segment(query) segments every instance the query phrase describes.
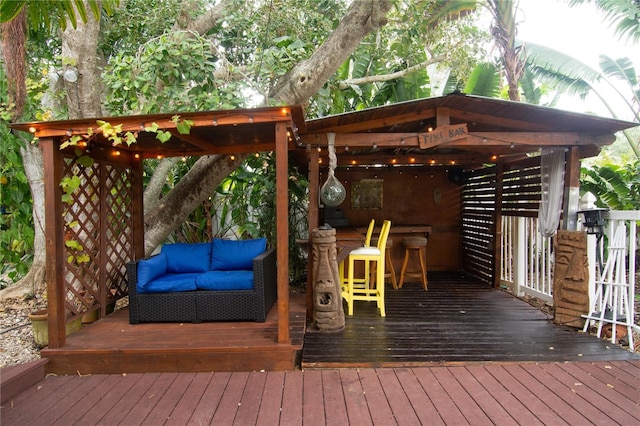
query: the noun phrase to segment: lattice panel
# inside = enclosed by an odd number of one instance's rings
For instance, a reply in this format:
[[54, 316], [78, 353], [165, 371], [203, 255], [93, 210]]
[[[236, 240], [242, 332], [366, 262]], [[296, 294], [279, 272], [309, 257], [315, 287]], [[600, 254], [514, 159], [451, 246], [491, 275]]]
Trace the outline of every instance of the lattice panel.
[[104, 196], [108, 211], [105, 217], [105, 269], [108, 298], [118, 299], [127, 295], [126, 268], [126, 263], [133, 258], [133, 230], [131, 213], [132, 209], [131, 171], [127, 169], [105, 166], [104, 184], [108, 189]]
[[127, 295], [125, 262], [133, 257], [131, 208], [132, 202], [130, 179], [131, 173], [129, 169], [96, 163], [88, 167], [76, 165], [73, 158], [65, 158], [64, 177], [77, 176], [80, 180], [80, 186], [71, 196], [72, 203], [64, 204], [63, 219], [65, 223], [65, 269], [66, 309], [75, 316], [103, 306]]

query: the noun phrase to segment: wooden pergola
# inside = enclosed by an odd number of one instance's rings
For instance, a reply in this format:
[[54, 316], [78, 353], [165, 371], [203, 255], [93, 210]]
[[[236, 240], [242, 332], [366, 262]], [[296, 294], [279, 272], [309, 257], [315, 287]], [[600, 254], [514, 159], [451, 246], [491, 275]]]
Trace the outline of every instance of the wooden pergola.
[[[276, 195], [277, 222], [278, 302], [278, 343], [289, 343], [288, 220], [288, 151], [297, 147], [300, 132], [304, 131], [304, 117], [300, 106], [262, 108], [120, 117], [113, 117], [15, 124], [12, 128], [32, 133], [38, 140], [44, 156], [45, 186], [45, 227], [47, 266], [46, 274], [49, 327], [49, 348], [59, 348], [65, 345], [65, 324], [96, 309], [104, 317], [110, 304], [127, 295], [125, 262], [144, 257], [143, 178], [143, 159], [153, 158], [240, 154], [264, 151], [276, 151], [277, 184]], [[120, 136], [129, 132], [136, 136], [136, 143], [115, 145], [98, 130], [98, 120], [118, 128]], [[80, 186], [67, 195], [61, 185], [65, 178], [80, 177]], [[158, 140], [156, 132], [146, 131], [151, 126], [171, 134], [170, 139], [163, 143]], [[189, 133], [180, 132], [179, 124], [191, 120]], [[76, 135], [82, 139], [70, 147], [65, 143]], [[82, 156], [91, 156], [93, 164], [80, 164]], [[81, 243], [81, 247], [75, 246], [70, 241]]]

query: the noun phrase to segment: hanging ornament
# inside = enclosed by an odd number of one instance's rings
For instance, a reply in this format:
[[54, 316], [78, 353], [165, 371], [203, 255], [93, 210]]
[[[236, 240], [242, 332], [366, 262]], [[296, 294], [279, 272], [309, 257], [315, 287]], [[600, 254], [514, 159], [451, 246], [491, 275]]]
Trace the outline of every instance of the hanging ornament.
[[320, 190], [320, 197], [324, 204], [328, 206], [338, 206], [346, 199], [346, 190], [339, 180], [335, 176], [334, 171], [337, 166], [337, 158], [335, 152], [335, 133], [328, 133], [327, 137], [328, 139], [329, 163], [329, 168], [327, 181], [322, 186]]

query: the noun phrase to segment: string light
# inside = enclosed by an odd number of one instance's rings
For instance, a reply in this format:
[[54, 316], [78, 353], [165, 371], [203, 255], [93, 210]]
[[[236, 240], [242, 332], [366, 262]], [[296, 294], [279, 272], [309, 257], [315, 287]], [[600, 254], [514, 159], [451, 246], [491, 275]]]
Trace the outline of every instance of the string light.
[[35, 134], [37, 130], [35, 127], [31, 126], [30, 128], [29, 126], [29, 132]]

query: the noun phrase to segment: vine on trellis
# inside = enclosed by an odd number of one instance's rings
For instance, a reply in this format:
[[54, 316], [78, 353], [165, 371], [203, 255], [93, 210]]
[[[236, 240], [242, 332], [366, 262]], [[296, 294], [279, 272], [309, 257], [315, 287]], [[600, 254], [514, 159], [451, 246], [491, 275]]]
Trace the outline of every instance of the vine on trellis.
[[[123, 132], [123, 124], [113, 125], [109, 122], [97, 119], [98, 126], [95, 132], [93, 128], [88, 128], [85, 134], [70, 135], [60, 146], [60, 150], [73, 146], [77, 147], [74, 151], [76, 157], [75, 162], [78, 166], [91, 167], [95, 162], [86, 148], [92, 140], [101, 134], [115, 147], [125, 144], [129, 146], [137, 142], [139, 131], [129, 131]], [[90, 262], [90, 258], [81, 242], [71, 237], [71, 232], [66, 232], [65, 245], [71, 254], [67, 255], [67, 262], [79, 264]], [[62, 202], [70, 206], [75, 203], [74, 195], [80, 188], [82, 182], [77, 173], [61, 179], [60, 186], [62, 190]], [[158, 124], [154, 122], [149, 126], [145, 126], [143, 131], [156, 134], [156, 139], [163, 143], [167, 142], [172, 136], [171, 132], [162, 130]], [[174, 115], [171, 120], [176, 126], [176, 130], [181, 134], [189, 134], [194, 124], [193, 120], [181, 119], [179, 115]], [[71, 230], [79, 226], [77, 220], [70, 220], [65, 223], [66, 230]]]

